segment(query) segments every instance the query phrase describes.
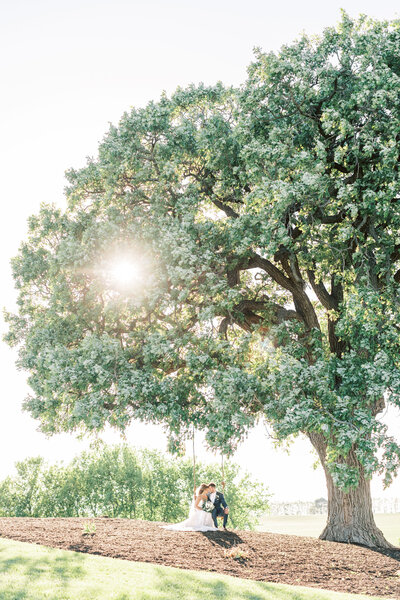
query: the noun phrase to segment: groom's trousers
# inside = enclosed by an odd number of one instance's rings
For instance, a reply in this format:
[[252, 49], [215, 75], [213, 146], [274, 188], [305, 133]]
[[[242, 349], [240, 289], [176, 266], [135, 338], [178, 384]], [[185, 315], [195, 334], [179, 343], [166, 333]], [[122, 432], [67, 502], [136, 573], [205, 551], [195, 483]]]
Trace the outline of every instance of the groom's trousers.
[[223, 527], [227, 527], [226, 526], [228, 519], [228, 514], [225, 513], [223, 508], [221, 507], [217, 507], [219, 508], [214, 508], [214, 509], [211, 514], [212, 514], [212, 517], [215, 527], [219, 528], [218, 527], [217, 516], [223, 516]]

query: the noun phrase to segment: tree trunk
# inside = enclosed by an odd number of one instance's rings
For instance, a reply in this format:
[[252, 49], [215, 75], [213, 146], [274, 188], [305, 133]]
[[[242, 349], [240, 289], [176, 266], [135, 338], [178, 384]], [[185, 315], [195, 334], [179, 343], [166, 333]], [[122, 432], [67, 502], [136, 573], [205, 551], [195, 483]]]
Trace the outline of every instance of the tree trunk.
[[331, 475], [326, 466], [326, 442], [322, 434], [310, 433], [308, 437], [317, 451], [326, 476], [328, 496], [328, 515], [326, 527], [320, 535], [320, 539], [338, 542], [358, 544], [370, 547], [394, 548], [385, 538], [383, 534], [376, 526], [373, 515], [370, 488], [370, 482], [364, 475], [363, 469], [358, 460], [354, 451], [350, 452], [346, 462], [350, 466], [357, 466], [360, 471], [359, 485], [346, 493], [339, 489], [334, 483]]

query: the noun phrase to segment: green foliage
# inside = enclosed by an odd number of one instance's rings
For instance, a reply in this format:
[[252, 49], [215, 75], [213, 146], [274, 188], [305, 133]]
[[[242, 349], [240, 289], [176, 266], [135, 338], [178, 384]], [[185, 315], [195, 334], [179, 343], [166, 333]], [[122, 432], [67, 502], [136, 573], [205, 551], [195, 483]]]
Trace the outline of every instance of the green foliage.
[[[0, 483], [0, 516], [61, 517], [94, 517], [103, 516], [140, 519], [152, 521], [177, 522], [187, 518], [193, 492], [193, 465], [189, 459], [173, 459], [155, 451], [145, 450], [137, 451], [125, 445], [112, 447], [98, 444], [96, 449], [81, 454], [68, 465], [48, 465], [40, 458], [29, 458], [17, 464], [17, 475], [6, 479]], [[229, 462], [225, 465], [226, 497], [236, 529], [253, 529], [268, 508], [269, 493], [264, 485], [251, 479], [248, 473], [240, 473], [238, 466]], [[219, 465], [196, 463], [197, 484], [220, 481], [221, 474]], [[92, 533], [89, 527], [86, 533]]]
[[[19, 366], [28, 371], [32, 395], [24, 404], [45, 432], [102, 429], [107, 423], [124, 430], [132, 419], [163, 423], [172, 435], [171, 447], [179, 450], [191, 424], [206, 431], [209, 446], [231, 453], [259, 418], [268, 419], [280, 439], [303, 432], [313, 440], [337, 485], [346, 490], [357, 485], [361, 474], [383, 473], [386, 486], [399, 471], [400, 449], [377, 416], [387, 402], [400, 406], [399, 336], [400, 226], [400, 181], [399, 22], [378, 22], [363, 17], [354, 22], [344, 13], [339, 27], [326, 29], [320, 37], [302, 37], [276, 54], [257, 51], [247, 82], [238, 90], [217, 86], [190, 86], [126, 114], [105, 136], [95, 157], [83, 169], [68, 171], [67, 210], [46, 206], [29, 221], [29, 235], [13, 262], [15, 282], [20, 292], [18, 314], [9, 316], [8, 342], [20, 348]], [[135, 286], [113, 282], [110, 264], [118, 256], [129, 257], [141, 269], [142, 278]], [[105, 488], [103, 495], [113, 508], [119, 501]]]
[[19, 517], [22, 516], [36, 516], [40, 511], [41, 500], [39, 491], [40, 487], [39, 483], [44, 465], [44, 459], [40, 457], [29, 458], [24, 461], [20, 461], [15, 464], [17, 475], [15, 478], [8, 477], [0, 483], [0, 491], [3, 507], [13, 507], [13, 516]]

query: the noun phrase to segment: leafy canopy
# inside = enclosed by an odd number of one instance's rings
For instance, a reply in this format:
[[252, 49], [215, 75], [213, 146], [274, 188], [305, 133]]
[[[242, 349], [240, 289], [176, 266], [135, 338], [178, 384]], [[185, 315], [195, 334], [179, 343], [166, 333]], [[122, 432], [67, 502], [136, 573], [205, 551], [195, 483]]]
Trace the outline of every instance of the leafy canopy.
[[[327, 462], [337, 484], [343, 487], [357, 484], [358, 468], [344, 462], [353, 449], [365, 473], [384, 472], [388, 484], [399, 466], [400, 449], [377, 416], [388, 402], [399, 405], [400, 157], [400, 22], [376, 22], [363, 17], [354, 22], [344, 13], [338, 28], [327, 28], [319, 38], [302, 37], [276, 54], [257, 51], [246, 82], [241, 88], [190, 86], [124, 115], [117, 127], [112, 126], [100, 146], [98, 156], [80, 170], [69, 170], [66, 211], [43, 205], [39, 215], [31, 217], [29, 237], [13, 262], [15, 280], [20, 291], [18, 315], [9, 315], [9, 343], [20, 345], [20, 366], [29, 371], [33, 393], [24, 404], [46, 432], [83, 429], [100, 430], [107, 423], [124, 430], [132, 419], [164, 423], [171, 434], [171, 448], [178, 449], [191, 424], [206, 431], [209, 445], [230, 453], [258, 418], [267, 418], [280, 439], [299, 432], [322, 435], [327, 445]], [[142, 275], [133, 285], [113, 280], [110, 264], [119, 256], [133, 263]]]

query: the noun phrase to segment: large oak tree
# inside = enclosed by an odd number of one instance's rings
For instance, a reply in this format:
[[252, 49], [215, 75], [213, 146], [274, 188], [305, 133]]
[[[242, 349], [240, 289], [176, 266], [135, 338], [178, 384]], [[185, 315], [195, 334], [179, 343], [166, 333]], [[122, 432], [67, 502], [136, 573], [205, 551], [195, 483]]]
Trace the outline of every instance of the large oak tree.
[[[243, 88], [192, 86], [123, 116], [117, 128], [112, 126], [100, 146], [98, 156], [81, 169], [68, 171], [67, 210], [46, 206], [30, 220], [30, 234], [12, 265], [19, 294], [18, 314], [9, 316], [9, 342], [20, 346], [20, 366], [30, 372], [29, 382], [33, 392], [24, 405], [47, 432], [101, 429], [106, 423], [124, 429], [132, 419], [164, 423], [171, 435], [171, 447], [178, 447], [192, 426], [205, 430], [209, 445], [230, 453], [258, 419], [267, 419], [280, 439], [303, 432], [319, 454], [326, 476], [329, 499], [328, 522], [321, 538], [383, 547], [388, 545], [373, 520], [369, 484], [372, 474], [381, 473], [389, 485], [399, 466], [400, 448], [378, 416], [389, 403], [400, 405], [399, 355], [400, 351], [399, 285], [400, 279], [400, 31], [398, 22], [353, 21], [344, 14], [339, 27], [325, 30], [320, 38], [303, 37], [276, 54], [257, 52]], [[115, 261], [122, 260], [133, 269], [124, 280], [115, 278]]]

